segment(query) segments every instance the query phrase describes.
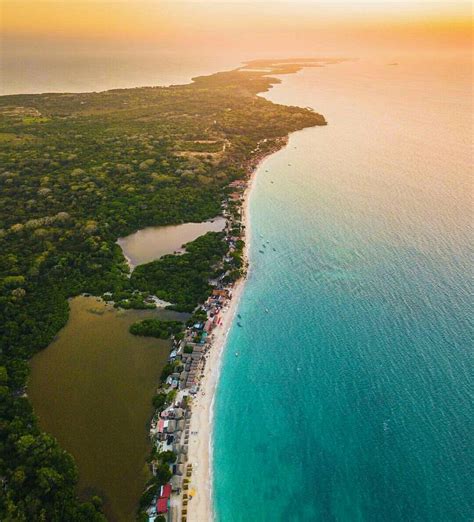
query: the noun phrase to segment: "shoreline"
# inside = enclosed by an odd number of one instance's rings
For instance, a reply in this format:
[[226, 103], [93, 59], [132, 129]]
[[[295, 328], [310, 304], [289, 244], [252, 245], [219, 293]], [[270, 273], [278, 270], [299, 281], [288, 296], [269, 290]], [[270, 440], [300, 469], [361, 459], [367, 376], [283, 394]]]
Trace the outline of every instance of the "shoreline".
[[[168, 363], [169, 371], [162, 379], [162, 384], [156, 391], [164, 400], [163, 407], [157, 407], [151, 423], [150, 434], [157, 457], [152, 463], [152, 474], [157, 477], [156, 467], [166, 467], [168, 462], [161, 462], [171, 454], [174, 460], [169, 463], [170, 480], [158, 478], [161, 483], [154, 496], [153, 486], [148, 487], [141, 497], [152, 504], [144, 511], [152, 521], [157, 515], [166, 514], [168, 522], [201, 522], [214, 520], [213, 489], [213, 433], [216, 389], [219, 381], [223, 354], [248, 275], [251, 233], [249, 214], [249, 202], [257, 171], [268, 157], [286, 147], [293, 132], [309, 127], [328, 124], [322, 115], [314, 113], [307, 122], [289, 125], [280, 135], [262, 136], [240, 161], [241, 174], [228, 184], [221, 203], [221, 211], [226, 221], [224, 238], [228, 246], [227, 252], [222, 258], [221, 267], [224, 271], [208, 282], [212, 290], [205, 302], [199, 304], [193, 315], [193, 320], [187, 324], [182, 337], [174, 337]], [[279, 75], [298, 72], [306, 64], [294, 64], [293, 68], [272, 63], [272, 72]], [[270, 77], [268, 87], [262, 86], [260, 93], [282, 80]], [[292, 108], [309, 113], [313, 110]]]
[[[237, 281], [233, 288], [232, 295], [226, 307], [221, 313], [222, 322], [214, 329], [209, 351], [209, 355], [201, 382], [199, 392], [193, 400], [191, 406], [191, 413], [190, 432], [197, 434], [191, 436], [187, 461], [193, 465], [193, 472], [190, 484], [196, 493], [188, 506], [187, 520], [191, 522], [214, 521], [213, 496], [213, 475], [212, 471], [213, 455], [213, 438], [215, 397], [223, 360], [224, 350], [227, 344], [228, 338], [247, 279], [247, 274]], [[262, 157], [248, 178], [248, 183], [243, 195], [241, 220], [244, 227], [243, 238], [245, 242], [244, 253], [244, 260], [247, 267], [249, 260], [250, 230], [249, 225], [249, 201], [258, 168], [265, 159], [276, 151]]]
[[[215, 395], [220, 376], [222, 358], [230, 330], [236, 314], [249, 272], [249, 255], [251, 235], [249, 213], [249, 202], [257, 171], [266, 158], [286, 147], [289, 139], [289, 135], [275, 140], [272, 147], [257, 154], [246, 165], [244, 178], [235, 181], [239, 196], [237, 200], [230, 198], [236, 204], [233, 210], [224, 203], [222, 209], [226, 222], [227, 239], [232, 243], [238, 239], [243, 240], [242, 257], [242, 276], [233, 282], [223, 285], [216, 282], [216, 289], [202, 306], [208, 318], [205, 324], [190, 326], [186, 329], [184, 339], [173, 341], [169, 361], [173, 363], [178, 357], [184, 366], [185, 372], [171, 374], [163, 384], [165, 393], [175, 389], [175, 394], [169, 406], [157, 409], [151, 422], [150, 435], [160, 452], [174, 451], [178, 458], [173, 468], [171, 483], [161, 487], [152, 504], [146, 512], [151, 518], [157, 514], [158, 504], [162, 501], [168, 501], [168, 522], [198, 522], [214, 520], [212, 460]], [[196, 330], [207, 333], [205, 340], [198, 342], [194, 339]], [[241, 224], [238, 238], [232, 236], [231, 229], [234, 223]], [[171, 433], [174, 439], [170, 444], [166, 437]], [[191, 353], [185, 351], [185, 346], [193, 346]]]

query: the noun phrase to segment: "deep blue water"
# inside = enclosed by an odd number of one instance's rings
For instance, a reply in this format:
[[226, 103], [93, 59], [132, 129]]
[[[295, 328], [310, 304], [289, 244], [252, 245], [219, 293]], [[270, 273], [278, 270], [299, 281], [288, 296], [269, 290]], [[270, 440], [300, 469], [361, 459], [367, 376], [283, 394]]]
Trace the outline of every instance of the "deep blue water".
[[[314, 106], [327, 116], [330, 126], [294, 133], [287, 148], [267, 159], [258, 171], [250, 203], [251, 227], [251, 270], [240, 305], [243, 327], [232, 326], [226, 350], [216, 400], [214, 439], [214, 501], [217, 521], [471, 521], [474, 516], [473, 472], [472, 301], [470, 238], [469, 152], [465, 141], [467, 100], [463, 84], [440, 82], [440, 75], [421, 81], [419, 68], [397, 71], [398, 90], [394, 86], [393, 70], [344, 63], [331, 69], [305, 72], [288, 79], [272, 95], [275, 100]], [[398, 97], [402, 81], [406, 90]]]

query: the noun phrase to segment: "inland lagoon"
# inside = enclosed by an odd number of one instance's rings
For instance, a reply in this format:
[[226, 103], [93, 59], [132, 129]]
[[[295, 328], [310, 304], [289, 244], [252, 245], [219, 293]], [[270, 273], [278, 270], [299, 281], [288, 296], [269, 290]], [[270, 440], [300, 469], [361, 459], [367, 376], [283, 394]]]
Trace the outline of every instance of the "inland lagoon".
[[91, 297], [78, 297], [70, 300], [70, 318], [53, 343], [34, 357], [31, 362], [32, 369], [28, 392], [43, 429], [57, 438], [61, 445], [75, 457], [79, 471], [78, 492], [83, 495], [97, 493], [103, 497], [105, 510], [109, 520], [118, 522], [134, 520], [138, 500], [148, 477], [146, 461], [149, 452], [148, 423], [152, 410], [151, 400], [161, 371], [169, 355], [169, 342], [152, 338], [138, 337], [129, 333], [129, 327], [133, 322], [148, 317], [173, 319], [180, 315], [166, 311], [119, 311], [101, 301]]
[[199, 223], [185, 223], [177, 225], [151, 227], [147, 227], [125, 237], [119, 238], [117, 242], [121, 248], [131, 267], [133, 267], [150, 262], [164, 255], [169, 254], [182, 249], [183, 244], [190, 242], [209, 232], [218, 232], [224, 229], [225, 223], [225, 219], [220, 216], [212, 220]]

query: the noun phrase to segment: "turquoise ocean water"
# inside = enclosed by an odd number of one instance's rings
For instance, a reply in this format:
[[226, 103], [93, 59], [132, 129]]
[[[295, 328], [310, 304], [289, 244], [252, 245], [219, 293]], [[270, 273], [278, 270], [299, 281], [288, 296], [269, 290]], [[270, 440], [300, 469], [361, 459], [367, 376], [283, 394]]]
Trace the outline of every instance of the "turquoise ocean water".
[[472, 218], [469, 141], [472, 107], [469, 86], [470, 75], [465, 63], [439, 60], [415, 63], [351, 62], [289, 76], [267, 96], [274, 101], [312, 107], [325, 115], [330, 125], [292, 134], [288, 147], [265, 160], [258, 172], [250, 203], [251, 225], [251, 269], [239, 309], [243, 328], [231, 327], [215, 403], [213, 496], [217, 521], [469, 521], [474, 519], [473, 470], [472, 345], [470, 248]]

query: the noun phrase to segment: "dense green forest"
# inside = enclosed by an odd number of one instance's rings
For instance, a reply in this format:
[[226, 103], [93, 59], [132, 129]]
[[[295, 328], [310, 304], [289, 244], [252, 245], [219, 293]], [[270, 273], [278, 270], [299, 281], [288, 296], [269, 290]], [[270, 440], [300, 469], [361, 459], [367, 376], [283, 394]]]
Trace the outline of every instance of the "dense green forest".
[[132, 324], [129, 329], [133, 335], [154, 337], [162, 339], [169, 339], [171, 335], [179, 334], [183, 329], [183, 323], [176, 321], [164, 321], [156, 319], [144, 319], [146, 320], [139, 321]]
[[207, 279], [226, 248], [219, 235], [208, 235], [188, 247], [185, 255], [167, 257], [136, 270], [131, 279], [120, 248], [115, 244], [118, 237], [149, 225], [163, 225], [205, 220], [218, 215], [230, 181], [246, 177], [249, 165], [274, 147], [277, 140], [298, 129], [325, 123], [323, 117], [306, 109], [277, 105], [255, 95], [279, 81], [251, 71], [232, 71], [199, 78], [189, 85], [118, 90], [97, 93], [0, 96], [0, 517], [3, 521], [86, 521], [103, 520], [98, 499], [87, 503], [80, 502], [73, 493], [78, 473], [71, 457], [59, 448], [54, 439], [41, 433], [25, 392], [29, 357], [49, 344], [68, 318], [67, 298], [85, 292], [100, 296], [109, 291], [125, 306], [145, 307], [141, 291], [152, 292], [174, 303], [178, 310], [190, 310], [208, 294]]
[[186, 251], [183, 255], [166, 255], [156, 261], [137, 267], [131, 275], [131, 285], [142, 291], [146, 291], [168, 302], [173, 303], [172, 309], [182, 312], [192, 312], [200, 302], [204, 302], [212, 290], [208, 280], [220, 274], [218, 265], [228, 248], [224, 240], [224, 233], [210, 232], [185, 245]]

